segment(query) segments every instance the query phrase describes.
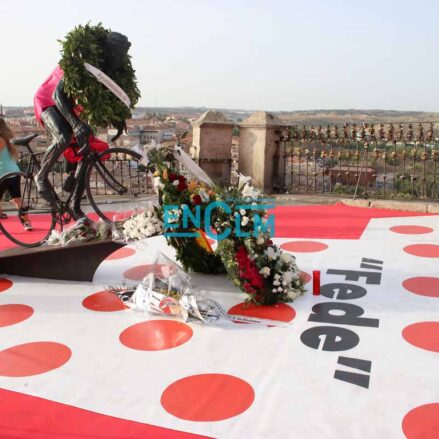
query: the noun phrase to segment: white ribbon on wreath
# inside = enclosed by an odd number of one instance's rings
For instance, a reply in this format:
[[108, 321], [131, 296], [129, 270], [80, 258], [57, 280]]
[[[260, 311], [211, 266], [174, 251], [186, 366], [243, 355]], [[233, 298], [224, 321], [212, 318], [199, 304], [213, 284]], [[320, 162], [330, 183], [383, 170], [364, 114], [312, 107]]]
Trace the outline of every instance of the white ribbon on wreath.
[[185, 152], [181, 147], [176, 145], [173, 154], [176, 160], [177, 160], [194, 176], [199, 180], [203, 182], [208, 186], [213, 187], [214, 183], [205, 171]]
[[107, 75], [99, 69], [85, 61], [84, 65], [85, 69], [90, 73], [101, 83], [108, 89], [120, 100], [130, 109], [131, 104], [131, 100], [123, 89]]

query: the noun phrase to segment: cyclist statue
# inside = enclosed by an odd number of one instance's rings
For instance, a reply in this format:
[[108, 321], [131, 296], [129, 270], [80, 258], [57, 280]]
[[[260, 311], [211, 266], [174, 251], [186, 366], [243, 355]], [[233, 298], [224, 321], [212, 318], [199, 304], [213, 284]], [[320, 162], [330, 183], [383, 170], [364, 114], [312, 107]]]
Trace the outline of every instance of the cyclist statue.
[[[102, 72], [121, 86], [126, 86], [131, 99], [120, 89], [127, 99], [131, 109], [140, 95], [137, 88], [128, 53], [130, 43], [125, 35], [104, 29], [101, 25], [95, 26], [78, 26], [64, 40], [63, 57], [60, 63], [38, 90], [34, 98], [35, 116], [43, 124], [53, 137], [53, 142], [48, 148], [41, 163], [41, 168], [36, 177], [38, 192], [48, 202], [53, 202], [48, 179], [48, 173], [63, 151], [74, 141], [79, 147], [87, 146], [92, 132], [91, 126], [106, 126], [110, 124], [117, 128], [117, 134], [112, 140], [118, 139], [126, 126], [124, 120], [132, 115], [127, 105], [120, 107], [122, 103], [113, 93], [84, 68], [91, 51], [93, 56], [90, 63], [95, 70]], [[77, 220], [85, 216], [80, 205], [85, 187], [84, 182], [78, 182], [72, 197], [72, 211], [74, 219]], [[127, 85], [122, 83], [128, 79], [132, 82]], [[65, 45], [72, 42], [76, 37], [76, 44]], [[102, 108], [103, 101], [107, 108]], [[79, 67], [81, 74], [77, 74]], [[101, 96], [98, 100], [97, 95]]]

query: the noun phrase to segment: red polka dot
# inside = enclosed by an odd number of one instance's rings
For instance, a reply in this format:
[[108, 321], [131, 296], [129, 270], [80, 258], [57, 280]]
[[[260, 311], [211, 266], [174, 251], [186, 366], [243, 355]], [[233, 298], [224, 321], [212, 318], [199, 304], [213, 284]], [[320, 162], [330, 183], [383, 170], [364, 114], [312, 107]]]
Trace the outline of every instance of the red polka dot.
[[0, 376], [17, 377], [31, 376], [47, 372], [58, 368], [67, 362], [70, 358], [72, 354], [70, 349], [66, 346], [62, 344], [53, 342], [33, 342], [16, 346], [0, 351]]
[[120, 335], [120, 342], [127, 347], [132, 349], [146, 351], [154, 351], [171, 349], [179, 346], [185, 343], [192, 337], [193, 333], [192, 329], [186, 324], [181, 322], [169, 320], [152, 320], [133, 325], [125, 330]]
[[390, 227], [390, 229], [389, 230], [395, 233], [404, 234], [426, 234], [431, 233], [434, 231], [432, 228], [423, 226], [411, 225], [399, 225], [401, 226], [396, 226]]
[[328, 245], [320, 242], [312, 241], [292, 241], [282, 244], [280, 247], [284, 250], [292, 252], [319, 252], [327, 249]]
[[296, 314], [295, 310], [291, 306], [281, 303], [270, 306], [266, 306], [248, 305], [244, 303], [239, 303], [241, 304], [236, 305], [229, 309], [228, 313], [234, 315], [239, 315], [264, 319], [276, 320], [280, 321], [289, 322], [295, 318]]
[[32, 307], [26, 305], [18, 304], [8, 304], [4, 305], [0, 305], [0, 327], [8, 326], [14, 324], [19, 323], [27, 319], [32, 315], [34, 311]]
[[407, 290], [413, 293], [424, 296], [431, 297], [435, 297], [439, 298], [439, 278], [435, 277], [413, 277], [405, 280], [402, 285]]
[[139, 281], [143, 280], [146, 275], [152, 273], [158, 274], [166, 277], [169, 276], [170, 272], [172, 268], [170, 265], [160, 264], [147, 264], [143, 265], [137, 266], [125, 271], [124, 276], [127, 279]]
[[114, 294], [110, 292], [106, 291], [102, 291], [93, 294], [87, 297], [83, 300], [82, 305], [86, 308], [93, 311], [103, 312], [107, 312], [120, 311], [126, 309], [126, 307], [123, 302]]
[[222, 374], [201, 374], [191, 376], [178, 380], [166, 388], [161, 397], [161, 403], [164, 409], [175, 417], [186, 420], [198, 422], [208, 422], [224, 420], [238, 415], [242, 413], [250, 407], [254, 401], [255, 395], [253, 388], [245, 381], [241, 379], [230, 375]]
[[115, 260], [129, 257], [136, 253], [136, 252], [133, 248], [124, 247], [117, 250], [107, 257], [106, 260]]
[[439, 353], [439, 322], [420, 322], [408, 326], [404, 329], [402, 333], [403, 337], [406, 341], [414, 346], [422, 349]]
[[412, 245], [408, 245], [403, 249], [405, 252], [415, 256], [434, 258], [439, 258], [439, 245], [429, 244], [416, 244]]
[[299, 273], [299, 277], [301, 278], [304, 283], [305, 284], [311, 281], [312, 277], [311, 275], [305, 272], [301, 271]]
[[0, 278], [0, 293], [12, 287], [13, 283], [11, 280], [4, 278]]
[[402, 424], [403, 431], [407, 439], [431, 439], [439, 437], [439, 403], [431, 403], [417, 407], [408, 412], [404, 418]]

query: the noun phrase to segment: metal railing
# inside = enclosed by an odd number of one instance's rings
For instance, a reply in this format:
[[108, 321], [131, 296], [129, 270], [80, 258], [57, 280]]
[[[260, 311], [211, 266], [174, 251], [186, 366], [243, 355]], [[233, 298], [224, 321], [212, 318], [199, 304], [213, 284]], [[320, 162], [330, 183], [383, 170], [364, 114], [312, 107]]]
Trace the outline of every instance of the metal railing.
[[382, 124], [350, 124], [330, 126], [289, 126], [286, 135], [280, 135], [280, 154], [275, 159], [273, 180], [278, 191], [293, 193], [305, 192], [312, 193], [334, 193], [347, 194], [363, 197], [439, 200], [439, 182], [438, 168], [439, 153], [438, 122], [421, 123]]
[[[154, 191], [151, 177], [146, 170], [145, 166], [139, 165], [127, 159], [128, 158], [120, 156], [113, 157], [105, 162], [112, 175], [123, 185], [128, 189], [127, 197], [136, 197], [148, 194], [152, 194]], [[63, 188], [67, 175], [65, 171], [65, 161], [62, 155], [54, 165], [49, 173], [49, 179], [55, 190], [62, 199], [69, 195]], [[93, 169], [91, 175], [91, 190], [92, 194], [103, 199], [110, 199], [115, 193], [103, 181], [96, 170]], [[29, 154], [24, 149], [20, 149], [18, 164], [22, 171], [26, 171], [29, 158]], [[46, 145], [36, 144], [32, 144], [32, 149], [36, 152], [43, 152]], [[38, 193], [36, 189], [33, 198], [34, 202], [38, 203]], [[20, 181], [24, 184], [24, 178]]]

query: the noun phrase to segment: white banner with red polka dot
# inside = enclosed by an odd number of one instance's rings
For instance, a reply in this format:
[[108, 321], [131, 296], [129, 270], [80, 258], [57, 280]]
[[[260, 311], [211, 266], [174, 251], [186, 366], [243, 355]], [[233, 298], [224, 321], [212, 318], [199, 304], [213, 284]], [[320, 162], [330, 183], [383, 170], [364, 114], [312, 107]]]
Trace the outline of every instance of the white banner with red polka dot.
[[[275, 238], [275, 242], [296, 255], [308, 292], [293, 303], [267, 307], [244, 307], [242, 294], [223, 276], [194, 275], [193, 279], [204, 295], [220, 302], [229, 313], [289, 322], [286, 328], [250, 328], [234, 331], [188, 324], [175, 319], [162, 318], [127, 309], [105, 286], [139, 282], [150, 267], [153, 250], [159, 249], [172, 257], [173, 253], [162, 238], [149, 239], [147, 248], [126, 247], [111, 255], [98, 270], [92, 284], [7, 277], [0, 280], [0, 406], [3, 414], [16, 408], [14, 420], [0, 416], [0, 437], [33, 431], [50, 432], [56, 423], [59, 438], [73, 431], [81, 437], [140, 437], [193, 437], [190, 433], [201, 436], [227, 438], [435, 438], [439, 435], [439, 223], [438, 216], [373, 218], [358, 240]], [[313, 296], [311, 290], [311, 272], [321, 270], [321, 296]], [[35, 410], [36, 416], [29, 418], [25, 411]], [[26, 404], [20, 418], [20, 404]]]

